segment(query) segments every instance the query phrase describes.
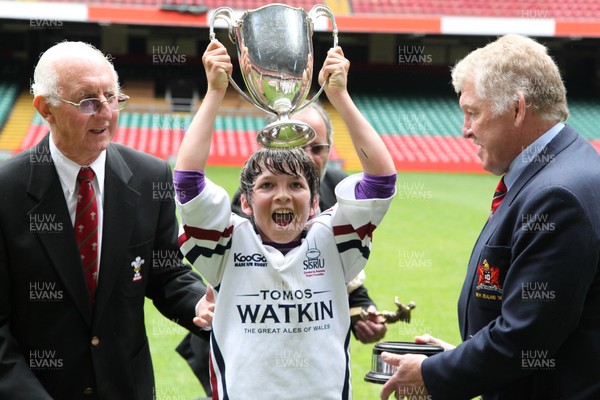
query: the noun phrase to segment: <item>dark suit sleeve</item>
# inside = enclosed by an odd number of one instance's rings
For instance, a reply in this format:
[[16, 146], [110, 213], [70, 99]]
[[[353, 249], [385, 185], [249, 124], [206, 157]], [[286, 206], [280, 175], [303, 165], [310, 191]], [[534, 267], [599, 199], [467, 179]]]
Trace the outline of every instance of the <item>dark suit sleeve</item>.
[[335, 194], [335, 188], [338, 183], [348, 176], [346, 173], [338, 169], [332, 168], [328, 168], [321, 182], [319, 191], [320, 199], [319, 205], [322, 212], [332, 207], [337, 201]]
[[[170, 201], [162, 201], [156, 231], [154, 248], [156, 254], [171, 255], [176, 259], [172, 262], [158, 264], [169, 266], [164, 268], [152, 268], [146, 296], [152, 298], [155, 306], [163, 315], [194, 333], [205, 337], [206, 333], [191, 322], [195, 316], [195, 307], [200, 299], [206, 293], [206, 288], [199, 275], [192, 270], [190, 266], [182, 261], [178, 246], [178, 228], [174, 200], [170, 197]], [[163, 178], [167, 187], [172, 187], [172, 174], [169, 166], [165, 162], [165, 173]]]
[[369, 296], [367, 288], [363, 284], [354, 290], [349, 294], [349, 305], [352, 309], [352, 307], [362, 307], [366, 308], [372, 305], [376, 305], [375, 303]]
[[[509, 220], [503, 221], [497, 231], [508, 229], [510, 234], [494, 234], [485, 247], [507, 250], [510, 264], [503, 286], [503, 300], [494, 304], [479, 304], [480, 312], [485, 312], [485, 307], [500, 307], [500, 315], [454, 350], [444, 352], [426, 359], [421, 366], [426, 387], [433, 398], [454, 399], [469, 398], [512, 385], [532, 374], [532, 369], [526, 365], [532, 354], [552, 362], [557, 351], [576, 330], [584, 309], [587, 294], [593, 284], [598, 262], [597, 228], [591, 223], [589, 212], [572, 192], [562, 187], [540, 188], [519, 204], [514, 204], [519, 208]], [[469, 298], [472, 307], [478, 307], [476, 296]]]
[[[9, 322], [10, 318], [11, 308], [10, 304], [12, 295], [10, 283], [11, 282], [8, 270], [7, 252], [5, 247], [4, 234], [0, 227], [0, 399], [26, 400], [31, 399], [50, 400], [52, 399], [32, 372], [21, 352], [18, 345], [12, 335]], [[29, 316], [21, 316], [25, 319]]]
[[[350, 308], [356, 307], [360, 307], [367, 308], [371, 305], [376, 306], [375, 302], [369, 297], [367, 288], [363, 284], [351, 292], [348, 297], [349, 303]], [[356, 333], [354, 325], [355, 324], [351, 324], [351, 329], [356, 338]]]

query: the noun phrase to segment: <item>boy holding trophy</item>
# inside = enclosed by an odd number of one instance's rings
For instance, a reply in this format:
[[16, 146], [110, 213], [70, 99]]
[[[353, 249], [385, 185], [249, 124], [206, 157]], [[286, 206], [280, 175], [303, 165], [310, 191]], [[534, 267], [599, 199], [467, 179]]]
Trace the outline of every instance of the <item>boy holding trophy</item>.
[[202, 56], [208, 82], [206, 97], [191, 124], [179, 150], [174, 178], [184, 231], [180, 239], [181, 250], [214, 288], [216, 301], [211, 338], [211, 381], [214, 399], [232, 398], [291, 399], [351, 399], [349, 354], [350, 322], [346, 286], [364, 267], [370, 251], [372, 233], [385, 214], [395, 193], [396, 172], [393, 161], [382, 140], [357, 109], [347, 91], [348, 61], [339, 47], [330, 50], [318, 78], [330, 101], [346, 124], [365, 173], [346, 178], [336, 188], [338, 204], [317, 216], [320, 172], [303, 149], [260, 149], [246, 162], [241, 173], [242, 209], [251, 219], [243, 218], [231, 213], [230, 201], [224, 190], [205, 178], [204, 171], [209, 154], [214, 122], [228, 85], [228, 76], [233, 68], [225, 47], [214, 39]]

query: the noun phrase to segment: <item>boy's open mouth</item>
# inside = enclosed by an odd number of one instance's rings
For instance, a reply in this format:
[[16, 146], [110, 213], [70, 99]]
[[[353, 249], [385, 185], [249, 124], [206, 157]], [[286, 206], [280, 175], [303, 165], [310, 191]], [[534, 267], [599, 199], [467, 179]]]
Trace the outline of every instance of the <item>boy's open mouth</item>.
[[286, 210], [283, 209], [279, 210], [275, 210], [272, 215], [272, 218], [275, 223], [280, 226], [286, 226], [290, 224], [292, 222], [294, 215], [290, 210]]

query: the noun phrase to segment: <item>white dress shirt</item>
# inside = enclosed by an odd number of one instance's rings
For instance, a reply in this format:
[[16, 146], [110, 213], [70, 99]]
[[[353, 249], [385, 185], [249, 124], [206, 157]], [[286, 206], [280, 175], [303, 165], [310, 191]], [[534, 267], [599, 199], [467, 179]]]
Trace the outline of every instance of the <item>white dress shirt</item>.
[[99, 273], [103, 226], [103, 193], [105, 173], [106, 151], [102, 151], [96, 160], [88, 166], [82, 166], [76, 163], [64, 156], [54, 143], [51, 132], [49, 141], [50, 153], [53, 161], [62, 187], [72, 224], [74, 224], [75, 218], [79, 186], [77, 180], [78, 173], [82, 167], [91, 167], [95, 174], [95, 177], [92, 182], [96, 199], [98, 215], [98, 273]]

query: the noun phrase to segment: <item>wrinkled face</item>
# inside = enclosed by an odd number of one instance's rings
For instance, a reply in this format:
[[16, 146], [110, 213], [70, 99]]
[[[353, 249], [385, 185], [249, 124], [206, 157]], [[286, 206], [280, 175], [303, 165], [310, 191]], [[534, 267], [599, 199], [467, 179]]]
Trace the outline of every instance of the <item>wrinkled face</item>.
[[250, 202], [242, 195], [242, 210], [247, 214], [252, 216], [264, 242], [287, 243], [299, 239], [308, 219], [314, 215], [318, 202], [317, 195], [311, 205], [310, 200], [311, 195], [308, 183], [303, 176], [297, 177], [285, 174], [275, 174], [265, 169], [255, 181], [252, 192], [252, 198]]
[[477, 155], [481, 160], [484, 169], [496, 175], [500, 175], [506, 172], [511, 162], [522, 150], [515, 126], [514, 110], [510, 109], [502, 114], [494, 116], [490, 102], [480, 99], [475, 92], [474, 85], [470, 82], [464, 82], [462, 89], [459, 103], [464, 115], [462, 133], [463, 137], [470, 139], [478, 146]]
[[[48, 105], [48, 114], [45, 118], [50, 124], [54, 141], [57, 146], [66, 157], [82, 165], [87, 165], [94, 161], [102, 151], [107, 148], [116, 131], [120, 111], [112, 111], [107, 103], [103, 103], [96, 113], [92, 115], [83, 115], [76, 106], [61, 101], [57, 106]], [[100, 58], [87, 60], [76, 59], [68, 60], [57, 67], [57, 72], [60, 76], [58, 97], [78, 104], [82, 99], [97, 98], [104, 100], [113, 95], [118, 93], [117, 83], [107, 62]]]

